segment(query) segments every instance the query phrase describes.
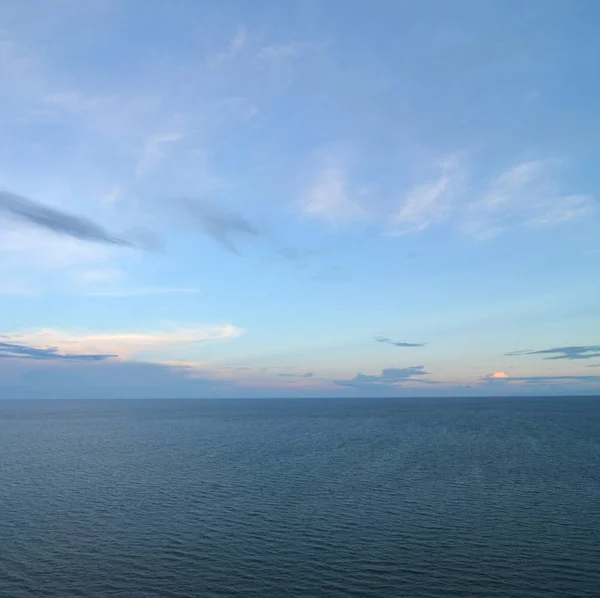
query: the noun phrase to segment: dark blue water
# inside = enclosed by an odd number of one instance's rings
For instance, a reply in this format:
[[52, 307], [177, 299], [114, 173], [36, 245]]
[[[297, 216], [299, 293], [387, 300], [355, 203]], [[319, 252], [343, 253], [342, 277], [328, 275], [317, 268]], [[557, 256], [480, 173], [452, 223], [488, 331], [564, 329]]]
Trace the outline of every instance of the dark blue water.
[[133, 597], [137, 598], [198, 596], [289, 597], [579, 597], [600, 597], [600, 398], [531, 399], [326, 401], [0, 401], [0, 597]]

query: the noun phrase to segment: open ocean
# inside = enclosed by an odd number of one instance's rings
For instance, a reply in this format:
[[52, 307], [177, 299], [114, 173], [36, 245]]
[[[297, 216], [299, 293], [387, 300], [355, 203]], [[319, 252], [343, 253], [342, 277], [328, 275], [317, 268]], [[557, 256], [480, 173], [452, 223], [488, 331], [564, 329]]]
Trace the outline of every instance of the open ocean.
[[598, 598], [600, 594], [600, 398], [577, 398], [378, 400], [0, 401], [0, 597], [120, 597], [124, 598], [215, 597], [359, 597]]

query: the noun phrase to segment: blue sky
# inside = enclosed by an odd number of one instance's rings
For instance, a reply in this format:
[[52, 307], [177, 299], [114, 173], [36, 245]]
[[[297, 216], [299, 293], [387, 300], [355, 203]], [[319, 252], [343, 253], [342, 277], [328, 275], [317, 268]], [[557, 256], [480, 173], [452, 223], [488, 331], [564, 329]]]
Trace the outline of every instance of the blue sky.
[[229, 1], [0, 0], [0, 392], [6, 397], [395, 396], [600, 393], [600, 193], [597, 174], [600, 122], [597, 108], [600, 6], [594, 1], [455, 2]]

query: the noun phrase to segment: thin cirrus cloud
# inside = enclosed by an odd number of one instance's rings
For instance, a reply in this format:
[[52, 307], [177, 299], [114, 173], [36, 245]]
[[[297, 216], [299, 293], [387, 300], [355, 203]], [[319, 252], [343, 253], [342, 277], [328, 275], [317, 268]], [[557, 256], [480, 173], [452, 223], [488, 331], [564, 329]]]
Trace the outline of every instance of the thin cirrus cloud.
[[165, 145], [175, 143], [181, 140], [183, 136], [179, 133], [168, 133], [166, 134], [154, 135], [147, 138], [144, 145], [144, 150], [142, 156], [138, 162], [135, 169], [135, 175], [137, 179], [143, 179], [155, 168], [156, 168], [163, 159], [165, 155]]
[[510, 230], [519, 229], [535, 230], [579, 221], [598, 212], [598, 205], [593, 196], [582, 193], [565, 193], [561, 188], [558, 178], [560, 163], [550, 160], [532, 160], [518, 163], [502, 171], [479, 186], [474, 184], [474, 179], [467, 180], [465, 166], [456, 158], [451, 158], [441, 163], [441, 175], [432, 181], [414, 186], [408, 193], [406, 199], [400, 209], [391, 215], [387, 235], [400, 236], [422, 232], [434, 225], [452, 219], [462, 233], [477, 241], [489, 240]]
[[117, 354], [86, 354], [60, 353], [56, 347], [50, 347], [42, 348], [20, 344], [0, 342], [0, 359], [5, 359], [9, 358], [16, 359], [49, 360], [95, 361], [100, 361], [117, 357]]
[[170, 295], [174, 294], [191, 295], [195, 295], [201, 293], [200, 289], [194, 288], [162, 287], [141, 287], [141, 288], [101, 291], [94, 291], [85, 293], [86, 296], [97, 297], [112, 297], [117, 298], [136, 297], [158, 295]]
[[0, 191], [0, 212], [11, 218], [32, 226], [52, 232], [56, 234], [94, 243], [135, 248], [149, 246], [146, 242], [140, 243], [130, 239], [112, 234], [97, 224], [86, 218], [72, 215], [65, 212], [34, 201], [25, 197], [6, 191]]
[[457, 193], [461, 179], [459, 175], [457, 158], [450, 158], [440, 163], [441, 173], [436, 180], [413, 187], [409, 192], [401, 208], [392, 215], [388, 234], [392, 236], [400, 236], [423, 231], [435, 224], [447, 219], [452, 208], [452, 203]]
[[366, 212], [357, 201], [350, 196], [345, 176], [342, 170], [335, 168], [328, 168], [321, 173], [301, 203], [302, 210], [307, 216], [321, 220], [332, 226], [337, 226], [365, 216]]
[[571, 194], [562, 192], [556, 180], [558, 163], [549, 160], [534, 160], [520, 163], [504, 171], [490, 182], [481, 199], [470, 203], [467, 207], [462, 220], [462, 231], [476, 240], [488, 240], [510, 229], [521, 228], [532, 229], [553, 226], [580, 220], [598, 211], [597, 204], [592, 196], [583, 194]]
[[383, 336], [379, 336], [374, 338], [376, 342], [388, 344], [398, 347], [406, 348], [419, 347], [423, 347], [427, 345], [427, 343], [415, 343], [394, 341], [387, 337]]
[[259, 59], [277, 61], [290, 58], [292, 59], [299, 58], [306, 49], [312, 47], [312, 44], [297, 42], [290, 42], [286, 43], [274, 44], [262, 47], [258, 52], [257, 55]]
[[241, 53], [247, 43], [247, 35], [245, 29], [240, 26], [237, 31], [230, 41], [225, 49], [208, 57], [206, 64], [210, 69], [214, 69], [233, 59]]
[[600, 345], [590, 345], [586, 346], [573, 346], [559, 347], [540, 350], [531, 350], [515, 351], [504, 354], [510, 356], [543, 355], [548, 355], [543, 359], [550, 360], [582, 360], [600, 357]]

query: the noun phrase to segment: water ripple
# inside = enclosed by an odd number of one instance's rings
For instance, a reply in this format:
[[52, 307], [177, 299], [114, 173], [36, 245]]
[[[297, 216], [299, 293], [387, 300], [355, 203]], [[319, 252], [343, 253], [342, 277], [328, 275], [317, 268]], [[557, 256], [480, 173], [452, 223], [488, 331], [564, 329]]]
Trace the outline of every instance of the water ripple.
[[258, 401], [0, 402], [0, 597], [117, 597], [128, 598], [239, 597], [542, 598], [597, 598], [600, 585], [600, 400], [571, 398], [536, 400], [356, 401]]

